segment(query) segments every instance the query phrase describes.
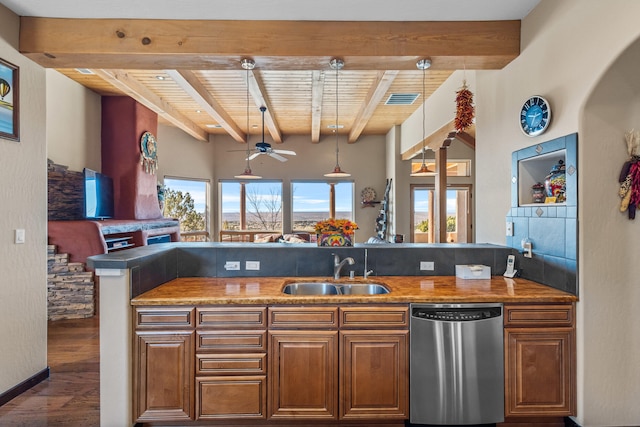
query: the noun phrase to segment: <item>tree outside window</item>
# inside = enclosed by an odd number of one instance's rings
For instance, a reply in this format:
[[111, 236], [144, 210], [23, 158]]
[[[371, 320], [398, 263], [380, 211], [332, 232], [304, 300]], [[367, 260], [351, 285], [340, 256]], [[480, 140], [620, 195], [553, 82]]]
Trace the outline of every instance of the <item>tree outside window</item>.
[[282, 231], [282, 183], [275, 181], [245, 182], [235, 181], [223, 181], [220, 186], [221, 192], [221, 229], [231, 231]]
[[208, 237], [208, 222], [207, 213], [209, 212], [208, 205], [208, 181], [177, 178], [164, 178], [164, 203], [163, 216], [169, 218], [175, 218], [180, 221], [181, 237], [183, 241], [206, 241]]

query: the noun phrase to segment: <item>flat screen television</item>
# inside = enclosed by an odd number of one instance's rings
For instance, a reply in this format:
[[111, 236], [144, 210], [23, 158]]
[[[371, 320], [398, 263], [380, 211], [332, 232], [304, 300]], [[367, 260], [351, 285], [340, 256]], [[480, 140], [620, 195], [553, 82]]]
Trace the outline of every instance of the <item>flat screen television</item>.
[[113, 180], [108, 176], [84, 167], [83, 173], [84, 177], [84, 217], [88, 219], [101, 219], [112, 218], [114, 215], [114, 203]]

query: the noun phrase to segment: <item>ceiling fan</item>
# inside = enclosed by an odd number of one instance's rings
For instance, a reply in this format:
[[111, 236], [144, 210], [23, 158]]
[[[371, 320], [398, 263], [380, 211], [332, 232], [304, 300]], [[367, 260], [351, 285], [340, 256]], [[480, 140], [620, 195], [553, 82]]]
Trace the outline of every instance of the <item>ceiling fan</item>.
[[255, 152], [249, 156], [247, 160], [251, 160], [262, 154], [265, 154], [274, 158], [282, 162], [289, 160], [281, 155], [296, 155], [295, 151], [287, 150], [273, 149], [270, 144], [265, 142], [265, 131], [264, 120], [266, 107], [261, 105], [260, 110], [262, 114], [262, 141], [255, 144], [255, 148], [251, 150]]

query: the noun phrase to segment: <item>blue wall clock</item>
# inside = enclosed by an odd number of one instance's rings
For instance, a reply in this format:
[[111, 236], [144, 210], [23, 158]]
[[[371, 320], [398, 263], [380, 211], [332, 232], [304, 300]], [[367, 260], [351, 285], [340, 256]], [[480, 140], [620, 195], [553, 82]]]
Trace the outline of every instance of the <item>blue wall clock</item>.
[[520, 111], [520, 127], [524, 134], [531, 137], [537, 136], [546, 131], [551, 119], [551, 109], [550, 105], [546, 99], [540, 96], [535, 95], [526, 100], [523, 104]]

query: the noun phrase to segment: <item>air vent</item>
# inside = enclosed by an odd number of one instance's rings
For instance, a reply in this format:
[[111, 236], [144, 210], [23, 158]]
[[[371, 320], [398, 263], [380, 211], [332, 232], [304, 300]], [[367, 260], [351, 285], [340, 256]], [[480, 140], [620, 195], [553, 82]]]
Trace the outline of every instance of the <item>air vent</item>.
[[96, 74], [91, 70], [86, 68], [76, 68], [76, 71], [80, 73], [80, 74], [87, 75], [92, 75]]
[[394, 93], [389, 96], [390, 97], [386, 100], [385, 105], [412, 105], [420, 95], [419, 93]]

